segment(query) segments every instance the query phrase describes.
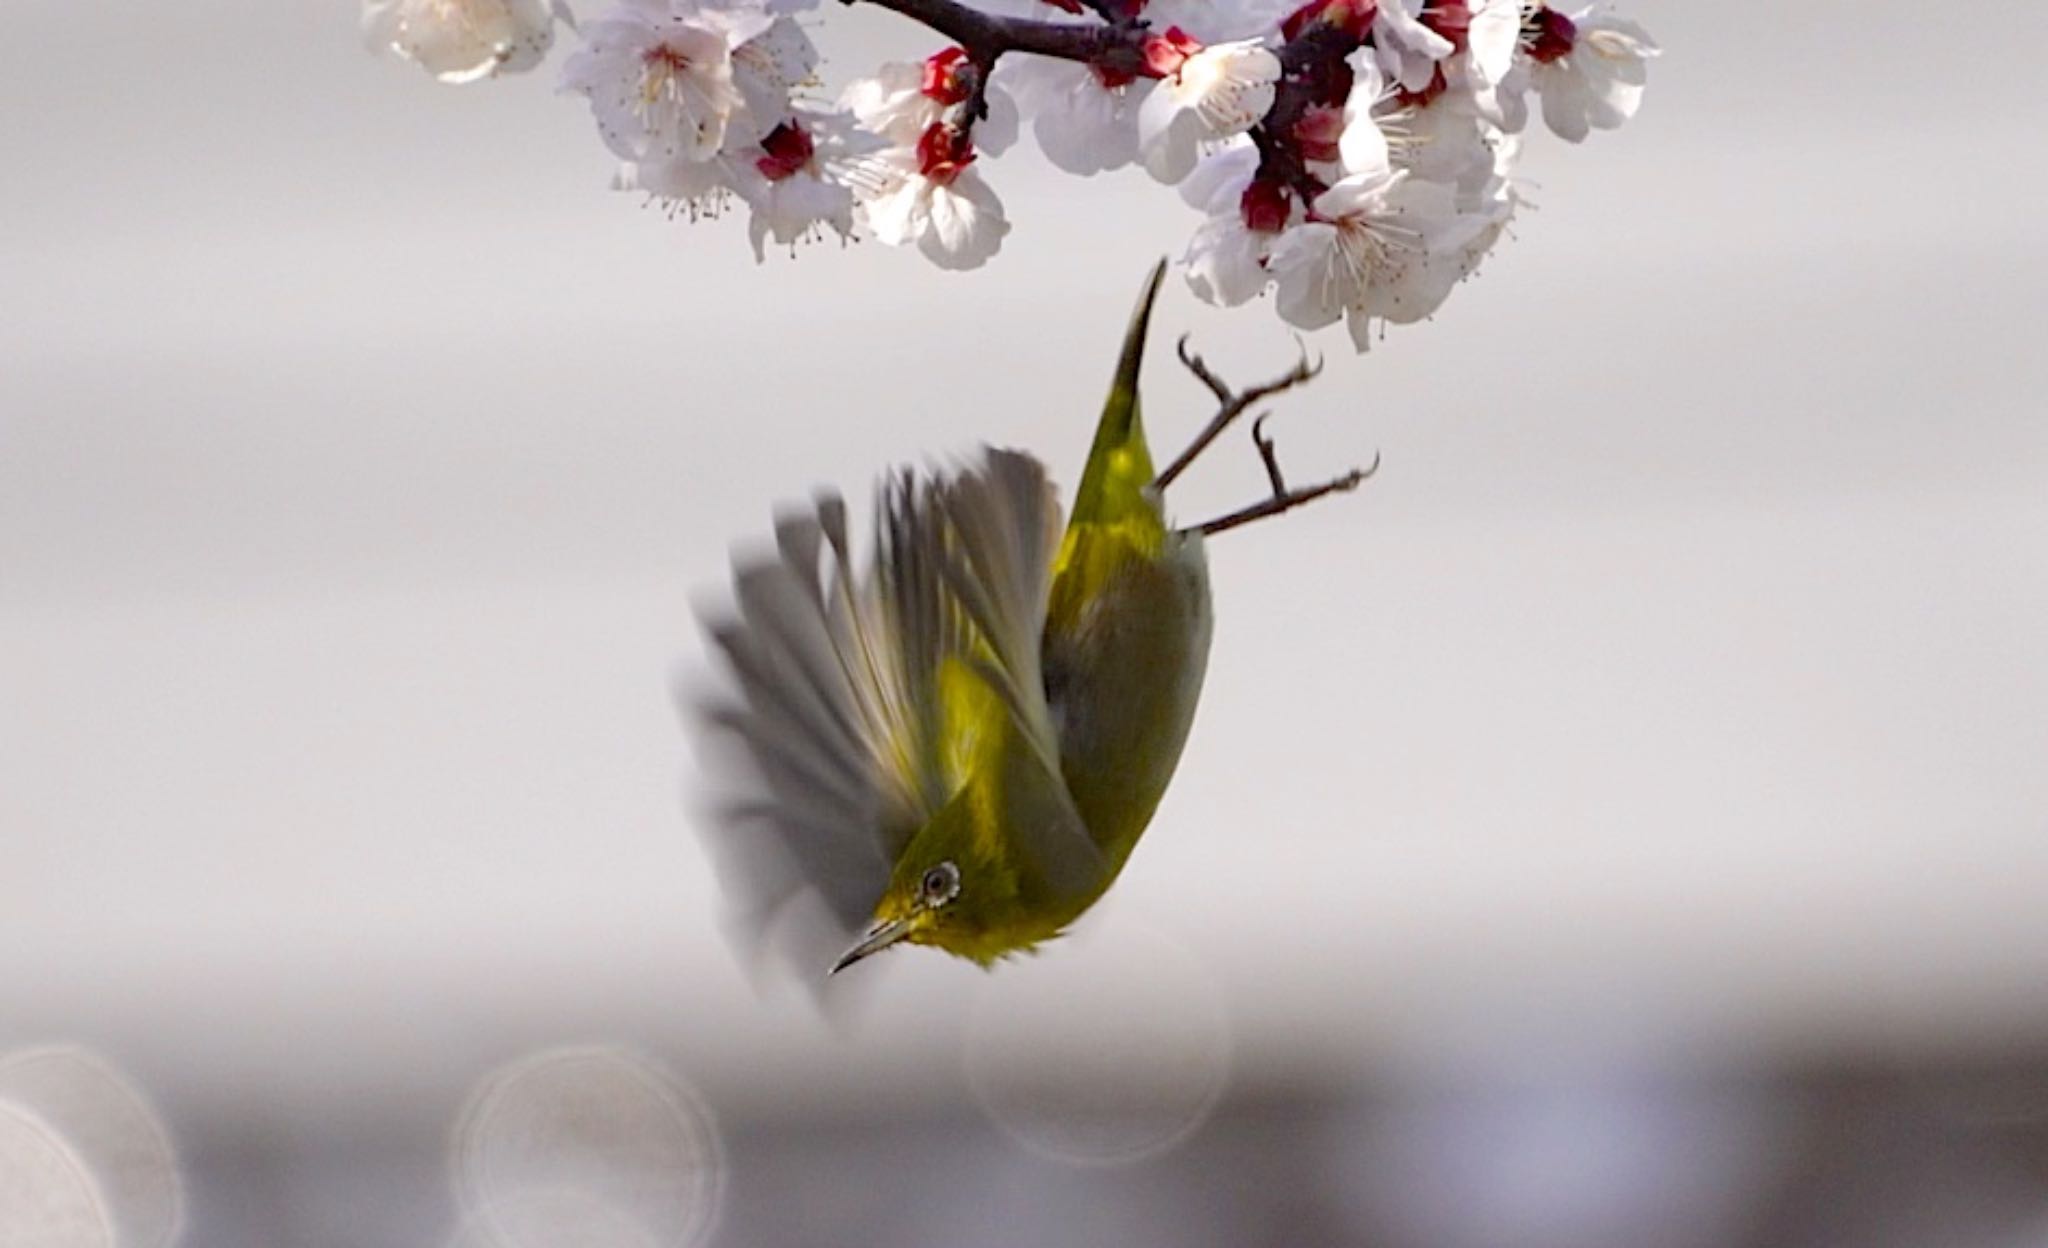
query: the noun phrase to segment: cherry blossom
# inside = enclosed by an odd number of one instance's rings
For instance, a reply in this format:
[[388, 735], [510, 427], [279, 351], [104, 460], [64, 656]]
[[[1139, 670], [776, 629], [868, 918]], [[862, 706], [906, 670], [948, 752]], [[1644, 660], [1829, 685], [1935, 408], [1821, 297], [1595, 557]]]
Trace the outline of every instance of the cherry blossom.
[[587, 95], [604, 142], [621, 158], [629, 161], [708, 160], [723, 144], [727, 122], [744, 101], [733, 80], [731, 50], [737, 42], [765, 30], [771, 20], [764, 10], [747, 16], [757, 19], [738, 29], [725, 13], [711, 16], [655, 0], [627, 0], [602, 18], [586, 22], [580, 31], [585, 46], [568, 60], [560, 77], [564, 89]]
[[1010, 228], [998, 199], [973, 166], [977, 156], [968, 140], [945, 123], [934, 123], [912, 148], [892, 147], [865, 160], [854, 183], [868, 228], [879, 241], [896, 246], [912, 245], [940, 268], [957, 270], [978, 267], [997, 252]]
[[750, 206], [749, 235], [758, 261], [765, 258], [765, 242], [772, 237], [779, 246], [791, 247], [828, 229], [844, 241], [854, 232], [854, 193], [847, 180], [855, 161], [887, 148], [886, 142], [855, 127], [848, 115], [808, 107], [800, 109], [756, 144], [735, 154], [730, 162], [733, 191]]
[[1390, 157], [1390, 141], [1385, 128], [1385, 120], [1391, 113], [1387, 107], [1394, 99], [1375, 61], [1362, 49], [1348, 60], [1353, 70], [1353, 83], [1342, 112], [1343, 131], [1338, 143], [1338, 153], [1344, 168], [1351, 172], [1363, 172], [1387, 167]]
[[[846, 0], [891, 9], [931, 32], [928, 55], [840, 78], [828, 95], [813, 37], [819, 0], [608, 0], [610, 8], [586, 23], [560, 77], [565, 91], [584, 97], [620, 167], [616, 182], [693, 221], [744, 205], [754, 254], [815, 239], [872, 237], [949, 269], [977, 268], [999, 252], [1012, 224], [984, 174], [1028, 122], [1045, 157], [1062, 172], [1087, 177], [1139, 162], [1155, 180], [1177, 186], [1197, 217], [1179, 255], [1190, 289], [1222, 307], [1251, 303], [1270, 291], [1281, 318], [1308, 330], [1343, 322], [1361, 351], [1384, 326], [1427, 318], [1489, 255], [1525, 202], [1516, 174], [1533, 93], [1551, 130], [1574, 144], [1637, 113], [1655, 42], [1601, 4], [1567, 11], [1542, 0]], [[544, 0], [363, 0], [364, 28], [374, 46], [414, 60], [447, 82], [532, 68], [546, 54], [559, 13]]]
[[1419, 0], [1395, 0], [1379, 0], [1372, 30], [1376, 58], [1388, 79], [1410, 92], [1421, 92], [1429, 87], [1438, 72], [1439, 63], [1451, 56], [1454, 50], [1453, 42], [1422, 21], [1417, 11], [1423, 7]]
[[1176, 27], [1147, 40], [1147, 64], [1163, 77], [1139, 108], [1139, 146], [1145, 166], [1160, 182], [1175, 183], [1186, 177], [1195, 165], [1201, 145], [1246, 132], [1272, 108], [1280, 72], [1280, 60], [1258, 40], [1245, 40], [1204, 47]]
[[[970, 72], [963, 49], [948, 48], [919, 63], [892, 62], [883, 64], [873, 77], [853, 80], [840, 95], [840, 107], [851, 111], [864, 129], [903, 146], [914, 146], [929, 129], [966, 104], [972, 91], [964, 75]], [[1017, 106], [1000, 84], [990, 84], [985, 97], [989, 115], [977, 121], [973, 129], [975, 148], [985, 155], [999, 155], [1015, 141], [1019, 126]]]
[[1002, 66], [997, 81], [1005, 86], [1020, 112], [1033, 116], [1032, 130], [1042, 151], [1055, 166], [1074, 175], [1087, 176], [1129, 165], [1138, 157], [1138, 104], [1153, 87], [1150, 82], [1130, 73], [1107, 70], [1097, 65], [1028, 57]]
[[1443, 186], [1414, 177], [1406, 171], [1390, 169], [1351, 175], [1317, 196], [1308, 220], [1286, 232], [1274, 246], [1269, 265], [1277, 283], [1277, 308], [1283, 319], [1303, 329], [1318, 329], [1344, 319], [1355, 347], [1368, 350], [1375, 322], [1412, 323], [1436, 311], [1455, 284], [1470, 272], [1469, 245], [1492, 224], [1485, 217], [1458, 213], [1454, 195]]
[[1546, 124], [1560, 137], [1574, 143], [1583, 141], [1593, 129], [1616, 129], [1637, 113], [1647, 76], [1647, 62], [1661, 51], [1639, 24], [1605, 14], [1599, 5], [1569, 15], [1547, 7], [1538, 7], [1525, 24], [1524, 43], [1528, 51], [1530, 81], [1541, 96]]
[[751, 4], [717, 8], [686, 0], [625, 0], [602, 17], [586, 22], [581, 29], [584, 46], [563, 66], [563, 89], [586, 95], [605, 143], [622, 159], [635, 162], [711, 160], [725, 144], [729, 127], [742, 143], [760, 139], [785, 119], [791, 92], [808, 81], [818, 53], [795, 21]]
[[1210, 215], [1190, 241], [1182, 257], [1191, 290], [1206, 302], [1227, 307], [1244, 303], [1261, 294], [1270, 282], [1267, 265], [1273, 246], [1285, 228], [1301, 220], [1301, 207], [1291, 191], [1271, 179], [1258, 177], [1259, 155], [1249, 143], [1224, 149], [1205, 159], [1180, 186], [1183, 199]]
[[415, 62], [443, 83], [464, 84], [502, 73], [522, 72], [536, 67], [552, 46], [554, 22], [567, 11], [541, 0], [364, 0], [361, 18], [364, 37], [374, 50], [386, 51]]

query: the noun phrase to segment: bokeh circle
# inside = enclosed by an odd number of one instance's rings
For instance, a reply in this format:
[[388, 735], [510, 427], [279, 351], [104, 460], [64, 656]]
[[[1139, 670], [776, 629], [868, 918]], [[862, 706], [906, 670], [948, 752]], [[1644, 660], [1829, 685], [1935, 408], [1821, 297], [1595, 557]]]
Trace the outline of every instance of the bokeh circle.
[[36, 1248], [114, 1248], [117, 1242], [113, 1215], [88, 1165], [51, 1125], [27, 1108], [0, 1100], [0, 1245], [32, 1245]]
[[725, 1159], [709, 1108], [675, 1077], [638, 1054], [612, 1046], [589, 1046], [550, 1050], [518, 1060], [482, 1079], [456, 1123], [452, 1160], [457, 1196], [466, 1218], [463, 1243], [489, 1244], [493, 1248], [562, 1248], [564, 1228], [577, 1220], [568, 1211], [580, 1210], [592, 1248], [634, 1248], [636, 1230], [664, 1248], [688, 1248], [706, 1239], [717, 1221], [725, 1180]]
[[184, 1199], [182, 1179], [167, 1128], [142, 1093], [104, 1059], [77, 1046], [55, 1045], [18, 1050], [0, 1056], [0, 1099], [30, 1110], [57, 1132], [89, 1171], [123, 1248], [165, 1248], [176, 1240], [182, 1225]]
[[979, 1106], [1004, 1133], [1033, 1153], [1076, 1165], [1113, 1167], [1163, 1155], [1190, 1137], [1212, 1115], [1228, 1084], [1232, 1051], [1230, 1026], [1216, 980], [1193, 954], [1158, 931], [1118, 915], [1081, 934], [1046, 946], [1036, 955], [1007, 962], [986, 979], [968, 1025], [964, 1057], [967, 1079]]

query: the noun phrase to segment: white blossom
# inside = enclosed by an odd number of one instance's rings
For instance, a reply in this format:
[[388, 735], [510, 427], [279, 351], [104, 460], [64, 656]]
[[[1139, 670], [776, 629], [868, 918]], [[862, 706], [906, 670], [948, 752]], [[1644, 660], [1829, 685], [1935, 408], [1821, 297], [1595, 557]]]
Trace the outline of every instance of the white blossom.
[[1010, 228], [998, 198], [972, 165], [971, 153], [964, 158], [938, 153], [943, 144], [932, 142], [934, 133], [945, 134], [945, 126], [938, 125], [915, 148], [893, 147], [864, 161], [854, 182], [868, 228], [879, 241], [896, 246], [912, 245], [940, 268], [956, 270], [978, 267], [997, 252]]
[[363, 35], [374, 51], [388, 51], [416, 63], [445, 84], [469, 83], [498, 73], [527, 71], [539, 64], [551, 47], [556, 16], [567, 17], [566, 10], [550, 7], [546, 0], [364, 0], [361, 17]]
[[1414, 0], [1414, 10], [1410, 9], [1410, 0], [1379, 0], [1373, 26], [1373, 46], [1380, 66], [1391, 81], [1410, 92], [1421, 92], [1430, 86], [1441, 62], [1451, 56], [1455, 46], [1450, 41], [1421, 22], [1419, 15], [1422, 0]]
[[1142, 8], [1142, 16], [1154, 30], [1163, 31], [1177, 26], [1206, 45], [1257, 38], [1277, 28], [1283, 17], [1297, 4], [1299, 0], [1151, 0]]
[[1183, 199], [1211, 215], [1196, 231], [1181, 257], [1190, 289], [1203, 301], [1222, 306], [1236, 306], [1260, 295], [1271, 280], [1266, 268], [1272, 247], [1286, 226], [1300, 220], [1299, 206], [1284, 188], [1262, 183], [1254, 190], [1259, 154], [1250, 144], [1226, 148], [1206, 158], [1180, 186]]
[[612, 189], [640, 193], [661, 204], [672, 215], [694, 220], [720, 217], [734, 190], [732, 163], [719, 157], [705, 160], [668, 159], [650, 162], [622, 162], [612, 180]]
[[1389, 101], [1391, 93], [1377, 63], [1364, 47], [1347, 58], [1353, 70], [1353, 84], [1343, 111], [1343, 130], [1339, 142], [1340, 160], [1345, 171], [1352, 174], [1386, 168], [1390, 159], [1390, 142], [1382, 123], [1383, 106]]
[[1446, 92], [1419, 104], [1402, 104], [1395, 100], [1383, 105], [1377, 119], [1393, 164], [1423, 179], [1448, 186], [1458, 193], [1473, 192], [1486, 185], [1497, 173], [1497, 155], [1506, 137], [1498, 127], [1481, 115], [1471, 96]]
[[[965, 99], [965, 88], [953, 88], [944, 74], [927, 68], [958, 51], [953, 49], [920, 63], [894, 62], [884, 63], [873, 77], [857, 79], [846, 85], [838, 101], [841, 108], [851, 112], [863, 128], [900, 146], [913, 146]], [[999, 83], [990, 83], [984, 97], [989, 113], [972, 127], [975, 147], [987, 155], [999, 155], [1015, 142], [1019, 126], [1017, 105]]]
[[624, 0], [602, 17], [583, 24], [583, 46], [563, 67], [562, 88], [586, 95], [606, 144], [625, 161], [710, 160], [725, 143], [729, 125], [743, 140], [756, 139], [781, 122], [793, 67], [815, 60], [815, 52], [791, 19], [776, 17], [755, 5], [721, 8], [703, 7], [690, 0]]
[[856, 128], [848, 115], [805, 107], [755, 145], [730, 155], [733, 189], [750, 207], [749, 235], [758, 261], [765, 258], [765, 242], [772, 237], [779, 246], [792, 247], [804, 238], [819, 236], [827, 227], [843, 240], [853, 233], [854, 194], [846, 179], [854, 162], [887, 146], [881, 140]]
[[[1177, 47], [1169, 46], [1158, 51], [1171, 67], [1139, 108], [1139, 144], [1145, 166], [1160, 182], [1175, 183], [1186, 177], [1196, 164], [1201, 145], [1246, 132], [1272, 107], [1280, 71], [1280, 60], [1257, 40], [1245, 40], [1196, 48], [1189, 39]], [[1170, 29], [1157, 43], [1172, 45], [1178, 32]]]
[[[1137, 106], [1153, 85], [1147, 80], [1107, 75], [1096, 66], [1044, 57], [1019, 57], [1006, 60], [998, 70], [998, 81], [1006, 85], [1019, 113], [1031, 116], [1033, 133], [1048, 159], [1063, 171], [1084, 176], [1123, 167], [1136, 159], [1138, 150]], [[977, 143], [984, 140], [981, 126], [976, 126]]]
[[733, 80], [744, 102], [744, 114], [728, 127], [740, 129], [743, 141], [757, 141], [789, 119], [792, 97], [801, 88], [815, 84], [814, 72], [819, 60], [818, 51], [800, 25], [789, 16], [778, 16], [763, 30], [735, 46], [731, 54]]
[[1498, 86], [1513, 70], [1520, 44], [1524, 7], [1523, 0], [1475, 0], [1469, 5], [1470, 19], [1467, 31], [1467, 51], [1463, 58], [1461, 87], [1475, 92]]
[[1319, 329], [1343, 318], [1357, 350], [1367, 350], [1375, 322], [1412, 323], [1436, 311], [1453, 286], [1470, 271], [1466, 249], [1489, 225], [1485, 218], [1459, 213], [1452, 192], [1400, 169], [1349, 176], [1316, 197], [1311, 218], [1288, 230], [1275, 245], [1268, 265], [1278, 285], [1277, 308], [1284, 320], [1304, 329]]
[[1567, 15], [1544, 7], [1531, 18], [1538, 31], [1524, 40], [1530, 48], [1529, 78], [1532, 86], [1540, 93], [1545, 121], [1554, 133], [1573, 143], [1584, 141], [1592, 129], [1615, 129], [1638, 111], [1647, 76], [1647, 62], [1661, 51], [1643, 28], [1631, 21], [1607, 15], [1598, 5]]

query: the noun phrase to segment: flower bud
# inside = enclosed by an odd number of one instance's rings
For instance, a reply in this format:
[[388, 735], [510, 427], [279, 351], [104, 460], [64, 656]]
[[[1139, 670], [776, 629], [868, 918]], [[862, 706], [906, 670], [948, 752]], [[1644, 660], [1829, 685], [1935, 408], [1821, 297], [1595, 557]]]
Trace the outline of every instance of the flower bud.
[[760, 143], [765, 155], [755, 161], [756, 169], [770, 182], [780, 181], [792, 176], [809, 164], [815, 152], [814, 139], [798, 123], [791, 121], [777, 126]]
[[1524, 41], [1532, 58], [1540, 64], [1550, 64], [1562, 59], [1571, 53], [1576, 43], [1577, 31], [1576, 24], [1563, 13], [1548, 7], [1543, 7], [1531, 14], [1524, 26]]
[[928, 127], [916, 145], [919, 173], [928, 180], [941, 186], [951, 184], [976, 158], [969, 135], [941, 121]]
[[1146, 69], [1153, 77], [1165, 78], [1176, 74], [1184, 63], [1203, 49], [1203, 44], [1177, 26], [1171, 26], [1162, 35], [1147, 35], [1143, 43], [1144, 62]]
[[1286, 187], [1277, 180], [1264, 177], [1255, 177], [1247, 186], [1240, 200], [1240, 215], [1246, 228], [1254, 232], [1277, 233], [1286, 227], [1290, 214], [1289, 193]]
[[920, 92], [927, 97], [949, 106], [964, 102], [971, 94], [971, 84], [965, 72], [971, 63], [967, 61], [967, 52], [962, 48], [955, 46], [943, 50], [926, 59], [923, 64]]

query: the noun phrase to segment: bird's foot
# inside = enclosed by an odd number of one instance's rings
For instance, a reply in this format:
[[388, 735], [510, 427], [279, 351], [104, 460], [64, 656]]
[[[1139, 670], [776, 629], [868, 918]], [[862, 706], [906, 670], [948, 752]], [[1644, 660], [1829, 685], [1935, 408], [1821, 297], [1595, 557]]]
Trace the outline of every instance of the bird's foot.
[[1307, 382], [1319, 374], [1323, 366], [1321, 359], [1311, 363], [1305, 344], [1300, 344], [1301, 356], [1295, 367], [1276, 379], [1241, 391], [1235, 390], [1214, 373], [1200, 356], [1189, 351], [1189, 335], [1183, 335], [1176, 346], [1178, 358], [1216, 397], [1219, 406], [1216, 412], [1195, 438], [1154, 480], [1153, 489], [1162, 491], [1174, 480], [1232, 423], [1257, 402]]

